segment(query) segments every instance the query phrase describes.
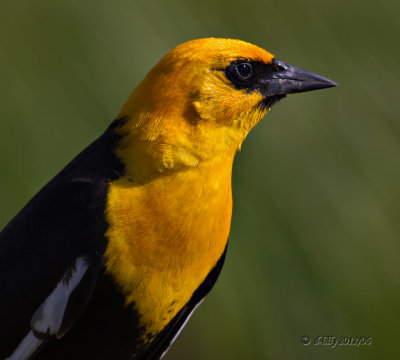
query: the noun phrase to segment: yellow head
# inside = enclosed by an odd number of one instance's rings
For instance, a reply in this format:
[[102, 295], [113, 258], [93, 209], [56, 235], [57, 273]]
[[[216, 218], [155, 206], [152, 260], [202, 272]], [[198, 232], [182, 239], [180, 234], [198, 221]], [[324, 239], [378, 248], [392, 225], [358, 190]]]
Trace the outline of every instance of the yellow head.
[[[278, 60], [271, 54], [256, 46], [239, 40], [208, 38], [189, 41], [174, 48], [153, 68], [133, 92], [119, 115], [128, 119], [120, 132], [125, 135], [124, 150], [133, 145], [136, 154], [146, 152], [146, 164], [150, 158], [158, 172], [194, 165], [224, 153], [234, 153], [239, 147], [251, 128], [258, 123], [272, 105], [288, 93], [306, 91], [336, 85], [329, 80]], [[126, 162], [139, 162], [138, 155], [128, 155], [122, 151], [118, 155]]]

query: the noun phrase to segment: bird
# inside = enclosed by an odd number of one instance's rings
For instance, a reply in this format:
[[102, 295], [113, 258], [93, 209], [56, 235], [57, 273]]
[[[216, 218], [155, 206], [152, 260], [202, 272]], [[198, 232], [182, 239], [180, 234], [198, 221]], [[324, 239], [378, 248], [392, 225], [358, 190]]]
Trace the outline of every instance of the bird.
[[241, 40], [216, 38], [193, 39], [173, 48], [155, 65], [135, 89], [105, 132], [81, 152], [36, 194], [0, 233], [0, 359], [16, 360], [75, 359], [161, 359], [179, 334], [193, 312], [215, 284], [224, 263], [231, 223], [232, 205], [231, 177], [234, 157], [249, 132], [275, 104], [289, 94], [333, 87], [338, 85], [327, 78], [286, 63], [260, 47]]

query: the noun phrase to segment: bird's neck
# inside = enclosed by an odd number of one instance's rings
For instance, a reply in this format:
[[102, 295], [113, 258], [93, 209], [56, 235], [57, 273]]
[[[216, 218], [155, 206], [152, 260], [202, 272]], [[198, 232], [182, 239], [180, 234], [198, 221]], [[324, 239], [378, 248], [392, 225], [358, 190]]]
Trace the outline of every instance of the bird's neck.
[[195, 106], [186, 104], [178, 100], [173, 107], [169, 106], [162, 107], [156, 102], [149, 102], [145, 97], [142, 103], [136, 89], [119, 115], [119, 118], [124, 119], [123, 124], [115, 130], [122, 137], [115, 150], [118, 157], [125, 166], [126, 176], [136, 183], [147, 183], [165, 174], [197, 167], [201, 164], [212, 163], [217, 159], [232, 159], [239, 148], [250, 129], [240, 125], [240, 118], [236, 125], [221, 123], [202, 118]]

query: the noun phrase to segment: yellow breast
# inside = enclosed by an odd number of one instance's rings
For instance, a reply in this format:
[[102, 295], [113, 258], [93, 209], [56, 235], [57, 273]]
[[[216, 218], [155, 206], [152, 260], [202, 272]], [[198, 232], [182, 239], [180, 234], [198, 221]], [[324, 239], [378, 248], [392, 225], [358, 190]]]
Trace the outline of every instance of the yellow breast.
[[111, 274], [125, 297], [127, 306], [133, 306], [140, 316], [141, 325], [144, 325], [147, 338], [152, 337], [162, 330], [177, 313], [190, 299], [193, 293], [216, 264], [224, 251], [229, 234], [232, 206], [231, 183], [232, 158], [221, 157], [187, 170], [163, 175], [146, 184], [137, 185], [124, 178], [111, 182], [107, 205], [107, 219], [110, 226], [107, 235], [109, 241], [105, 255], [106, 271]]

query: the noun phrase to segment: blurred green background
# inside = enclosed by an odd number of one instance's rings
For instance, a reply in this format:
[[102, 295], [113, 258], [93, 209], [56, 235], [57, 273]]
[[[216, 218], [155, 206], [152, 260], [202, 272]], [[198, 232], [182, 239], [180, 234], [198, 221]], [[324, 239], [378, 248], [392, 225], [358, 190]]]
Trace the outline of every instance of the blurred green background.
[[[340, 84], [338, 88], [290, 96], [275, 106], [270, 114], [250, 134], [236, 160], [233, 179], [234, 209], [229, 249], [225, 267], [216, 286], [170, 351], [165, 359], [355, 359], [400, 358], [397, 336], [399, 332], [400, 302], [400, 120], [399, 81], [400, 2], [393, 0], [361, 1], [289, 0], [250, 1], [180, 0], [158, 1], [0, 0], [0, 228], [4, 226], [32, 196], [76, 154], [101, 133], [116, 115], [129, 94], [148, 71], [170, 48], [189, 39], [209, 36], [239, 38], [262, 46], [283, 60], [326, 76]], [[299, 339], [306, 334], [313, 340], [319, 335], [372, 337], [371, 346], [304, 346]]]

